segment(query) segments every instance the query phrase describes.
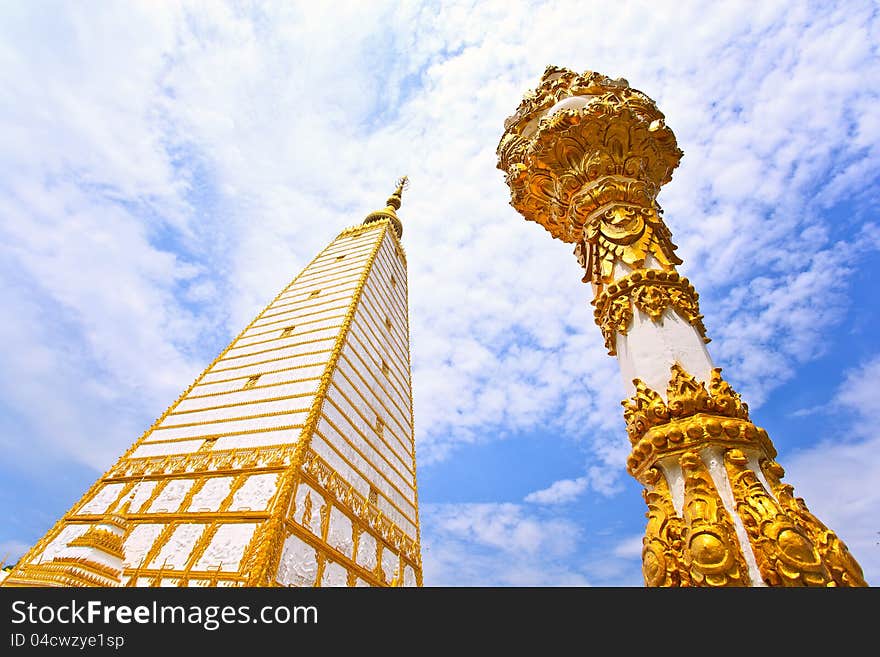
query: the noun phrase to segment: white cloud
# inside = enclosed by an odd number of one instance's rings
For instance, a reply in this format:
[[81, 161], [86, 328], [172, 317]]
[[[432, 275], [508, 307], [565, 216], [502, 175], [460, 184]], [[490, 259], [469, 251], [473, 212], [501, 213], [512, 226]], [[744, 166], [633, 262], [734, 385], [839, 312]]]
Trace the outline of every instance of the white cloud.
[[880, 411], [880, 356], [875, 356], [847, 375], [835, 396], [835, 403], [852, 411], [852, 419], [842, 419], [835, 435], [811, 447], [796, 451], [782, 462], [787, 469], [787, 480], [795, 485], [796, 494], [803, 497], [814, 514], [839, 535], [862, 566], [869, 584], [880, 585], [880, 494], [876, 485], [880, 477], [880, 438], [873, 429], [873, 423]]
[[600, 466], [592, 465], [587, 467], [585, 475], [572, 479], [563, 479], [553, 482], [549, 487], [530, 493], [523, 499], [527, 502], [549, 505], [569, 503], [574, 501], [589, 489], [607, 497], [612, 497], [622, 490], [619, 484], [619, 479], [622, 469], [618, 463], [602, 459]]
[[615, 556], [628, 559], [637, 559], [641, 561], [642, 550], [643, 546], [643, 536], [640, 534], [629, 537], [623, 540], [616, 545], [612, 552]]
[[588, 489], [590, 481], [588, 477], [584, 476], [573, 479], [564, 479], [553, 482], [549, 487], [528, 494], [524, 499], [527, 502], [532, 502], [540, 504], [559, 504], [573, 501]]
[[586, 576], [567, 564], [576, 549], [580, 528], [570, 521], [559, 517], [534, 514], [515, 504], [447, 504], [443, 505], [424, 505], [421, 510], [423, 560], [425, 583], [431, 586], [453, 585], [462, 586], [524, 586], [547, 585], [579, 586], [588, 584]]
[[[49, 176], [67, 175], [70, 187], [37, 190], [58, 203], [88, 186], [101, 204], [90, 212], [97, 223], [106, 204], [142, 223], [140, 241], [119, 245], [132, 260], [101, 275], [111, 281], [124, 269], [149, 286], [166, 286], [168, 317], [182, 317], [193, 300], [231, 335], [335, 232], [380, 204], [395, 175], [408, 170], [414, 182], [403, 207], [410, 263], [413, 352], [421, 455], [425, 462], [448, 455], [455, 445], [544, 425], [621, 431], [618, 402], [623, 390], [589, 315], [589, 293], [566, 246], [553, 242], [510, 210], [493, 151], [504, 119], [548, 62], [621, 74], [658, 99], [688, 156], [661, 199], [704, 302], [715, 354], [755, 405], [821, 348], [823, 332], [840, 317], [851, 259], [842, 263], [813, 200], [828, 201], [824, 185], [862, 187], [877, 160], [872, 93], [862, 82], [878, 64], [870, 55], [871, 7], [766, 9], [756, 12], [695, 4], [659, 14], [648, 3], [617, 10], [554, 2], [553, 7], [498, 3], [396, 8], [378, 4], [328, 8], [260, 5], [247, 10], [214, 2], [104, 11], [98, 23], [75, 6], [33, 23], [23, 17], [7, 22], [6, 56], [15, 102], [3, 117], [11, 140], [2, 168], [21, 172], [6, 197]], [[214, 280], [194, 282], [191, 292], [141, 269], [140, 253], [156, 252], [158, 229], [177, 235], [177, 252]], [[158, 339], [179, 355], [193, 350], [195, 328], [136, 320], [132, 331]], [[75, 311], [81, 322], [107, 326], [94, 298], [76, 300]], [[20, 212], [13, 240], [36, 234], [36, 211]], [[115, 361], [107, 366], [110, 380], [144, 376]], [[58, 45], [49, 55], [34, 48], [50, 31]], [[37, 247], [25, 240], [19, 256], [27, 267]], [[836, 265], [835, 287], [823, 286], [821, 273]], [[101, 307], [126, 312], [125, 302], [102, 300]], [[92, 282], [74, 276], [69, 286], [88, 289]], [[620, 43], [628, 43], [626, 63], [617, 60]], [[604, 26], [584, 40], [584, 24]], [[45, 270], [29, 268], [30, 278], [46, 278]], [[171, 396], [165, 384], [150, 393]], [[34, 23], [40, 35], [19, 27]]]

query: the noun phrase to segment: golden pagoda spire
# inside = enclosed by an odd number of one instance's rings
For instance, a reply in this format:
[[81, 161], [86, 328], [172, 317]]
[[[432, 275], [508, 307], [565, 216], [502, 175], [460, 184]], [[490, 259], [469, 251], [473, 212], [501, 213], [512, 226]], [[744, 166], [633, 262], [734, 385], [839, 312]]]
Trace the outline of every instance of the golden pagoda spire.
[[402, 224], [395, 211], [401, 207], [402, 199], [402, 191], [408, 186], [409, 178], [405, 175], [398, 179], [396, 188], [392, 195], [387, 199], [385, 208], [371, 213], [366, 217], [363, 223], [364, 225], [384, 219], [389, 219], [393, 225], [398, 238], [402, 238], [403, 229]]

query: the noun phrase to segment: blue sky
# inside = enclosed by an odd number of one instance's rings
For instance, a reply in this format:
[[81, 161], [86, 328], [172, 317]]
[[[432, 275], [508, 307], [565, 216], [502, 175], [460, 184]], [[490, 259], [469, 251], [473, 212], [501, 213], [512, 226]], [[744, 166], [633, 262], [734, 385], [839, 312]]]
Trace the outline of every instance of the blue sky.
[[655, 2], [540, 3], [299, 3], [16, 3], [0, 8], [0, 208], [0, 449], [1, 554], [18, 557], [179, 394], [227, 342], [331, 238], [381, 204], [400, 173], [412, 177], [402, 210], [409, 264], [419, 487], [426, 584], [640, 585], [641, 489], [622, 469], [628, 449], [619, 404], [624, 392], [615, 361], [606, 355], [571, 249], [512, 211], [494, 152], [506, 118], [549, 63], [623, 78], [658, 101], [686, 156], [659, 198], [687, 275], [699, 290], [714, 359], [772, 437], [798, 494], [847, 542], [873, 584], [880, 582], [880, 444], [870, 425], [880, 410], [877, 275], [880, 264], [878, 217], [880, 21], [873, 3], [676, 3], [674, 12]]

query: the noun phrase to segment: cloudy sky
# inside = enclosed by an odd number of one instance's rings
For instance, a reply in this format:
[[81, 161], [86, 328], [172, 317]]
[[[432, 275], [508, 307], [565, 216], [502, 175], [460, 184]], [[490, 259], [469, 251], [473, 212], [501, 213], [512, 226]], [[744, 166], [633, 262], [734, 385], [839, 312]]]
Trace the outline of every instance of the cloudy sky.
[[874, 3], [552, 2], [386, 3], [3, 2], [0, 6], [0, 477], [0, 551], [13, 561], [48, 528], [327, 241], [383, 203], [399, 174], [412, 177], [402, 208], [409, 265], [412, 350], [425, 582], [436, 585], [641, 585], [639, 554], [645, 511], [639, 487], [622, 469], [628, 449], [619, 403], [624, 393], [615, 361], [607, 356], [571, 249], [512, 211], [494, 152], [506, 118], [549, 63], [623, 78], [658, 101], [686, 156], [659, 198], [688, 275], [699, 290], [714, 359], [772, 437], [798, 493], [847, 542], [873, 584], [880, 584], [880, 440], [874, 424], [880, 411], [880, 304], [874, 287], [880, 270], [880, 98], [880, 17]]

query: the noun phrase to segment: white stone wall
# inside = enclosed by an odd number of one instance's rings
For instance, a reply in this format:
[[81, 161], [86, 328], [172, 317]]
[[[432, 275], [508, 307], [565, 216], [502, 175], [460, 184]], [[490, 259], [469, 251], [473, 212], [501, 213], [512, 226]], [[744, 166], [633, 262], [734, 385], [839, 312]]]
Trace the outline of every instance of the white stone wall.
[[97, 491], [93, 498], [77, 510], [77, 514], [103, 514], [117, 498], [122, 491], [124, 485], [120, 483], [112, 483], [103, 486]]
[[61, 554], [67, 547], [67, 543], [84, 534], [89, 528], [89, 524], [69, 524], [62, 528], [58, 535], [45, 547], [41, 554], [36, 555], [34, 562], [48, 562]]
[[314, 548], [295, 535], [290, 535], [285, 541], [279, 565], [276, 581], [285, 586], [314, 586], [317, 574], [317, 555]]
[[132, 528], [124, 544], [124, 550], [125, 554], [124, 565], [127, 567], [137, 567], [141, 566], [142, 561], [164, 527], [164, 524], [158, 523], [144, 523], [139, 524]]
[[223, 571], [237, 571], [245, 549], [250, 541], [257, 526], [255, 523], [229, 523], [220, 526], [217, 530], [208, 546], [194, 566], [194, 570], [214, 570], [219, 568]]
[[147, 510], [150, 513], [172, 513], [177, 511], [183, 501], [183, 499], [194, 483], [194, 479], [175, 479], [168, 482]]
[[278, 475], [274, 473], [254, 475], [247, 478], [242, 486], [234, 495], [229, 508], [230, 511], [243, 510], [265, 510], [276, 491], [277, 487]]
[[348, 570], [336, 562], [328, 561], [325, 565], [321, 583], [321, 587], [343, 587], [347, 586]]
[[191, 524], [183, 524], [176, 527], [173, 533], [156, 556], [147, 567], [158, 569], [164, 565], [168, 568], [181, 569], [185, 566], [194, 545], [206, 527], [205, 523], [195, 523]]
[[348, 557], [353, 558], [353, 546], [352, 524], [350, 519], [334, 505], [331, 510], [326, 542], [331, 547], [339, 551]]
[[228, 495], [234, 478], [230, 476], [214, 477], [209, 478], [198, 492], [193, 497], [189, 505], [188, 510], [195, 512], [207, 511], [214, 512], [218, 511], [221, 504]]

